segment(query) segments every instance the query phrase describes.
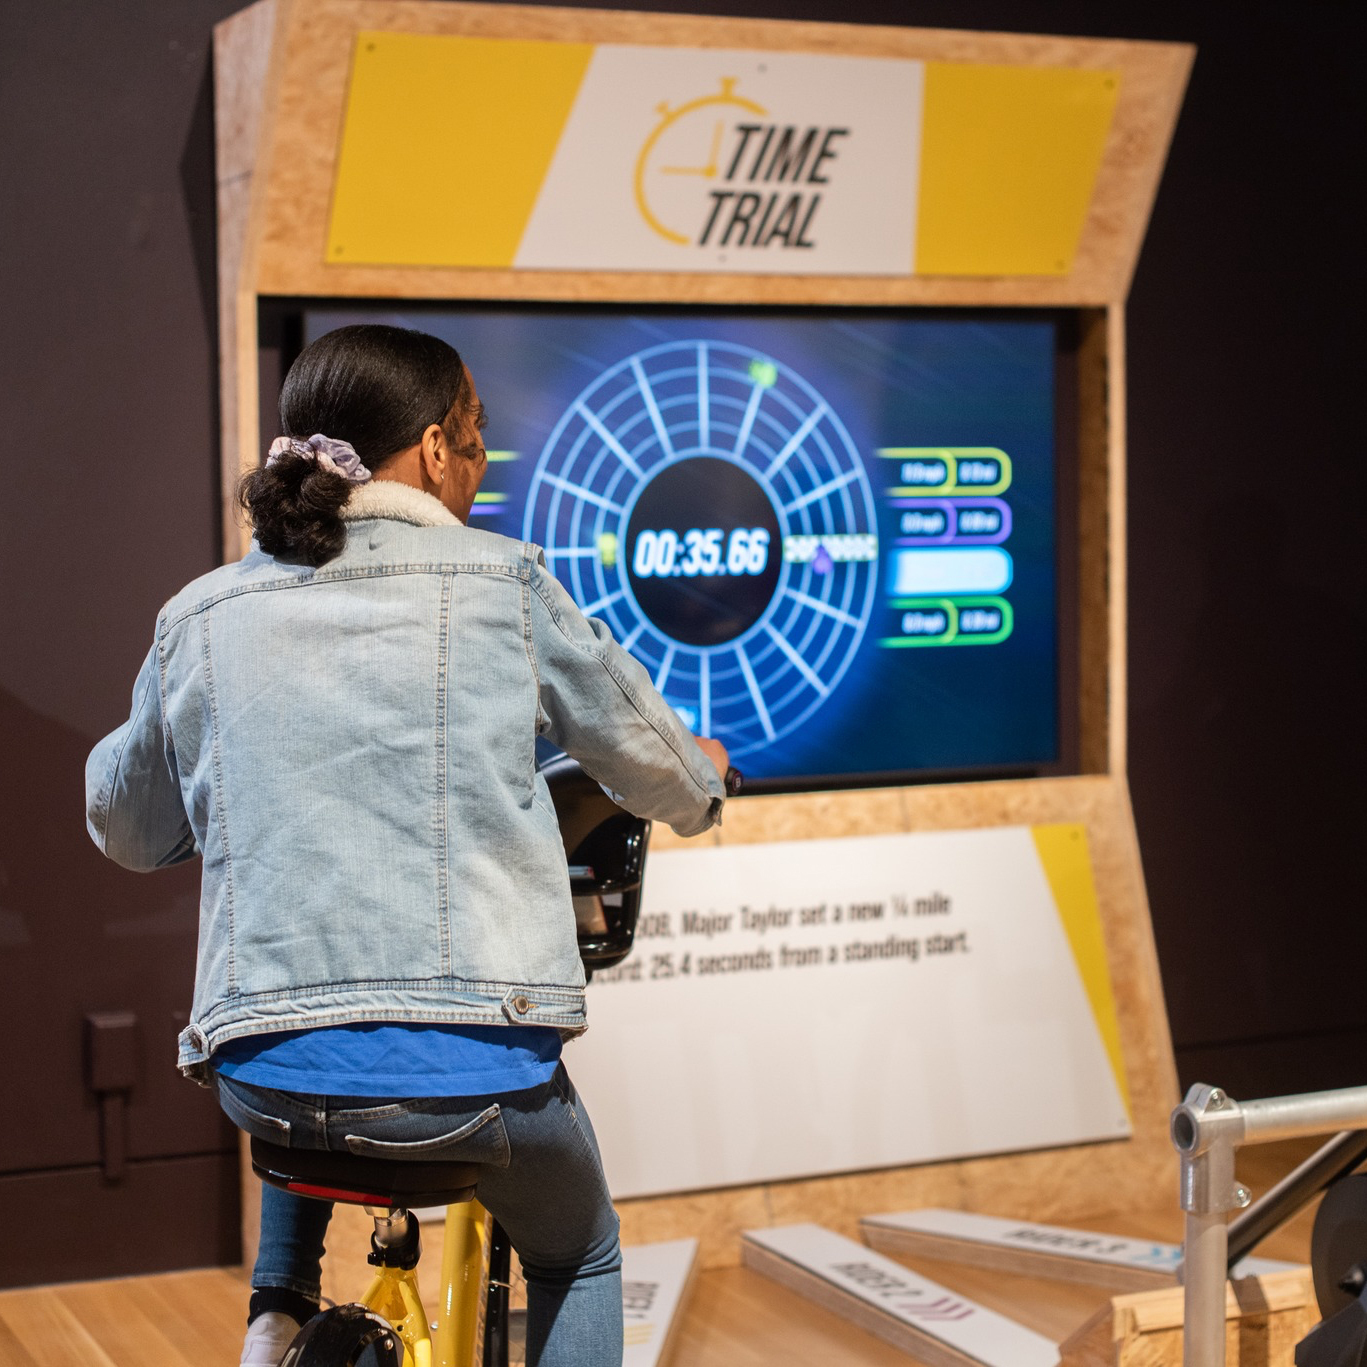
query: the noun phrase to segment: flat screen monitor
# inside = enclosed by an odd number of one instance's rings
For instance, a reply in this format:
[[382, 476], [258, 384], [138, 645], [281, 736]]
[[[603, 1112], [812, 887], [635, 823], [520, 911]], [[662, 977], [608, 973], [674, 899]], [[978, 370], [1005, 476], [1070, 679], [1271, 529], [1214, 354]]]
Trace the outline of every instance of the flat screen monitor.
[[1060, 459], [1060, 381], [1068, 315], [1037, 312], [639, 308], [580, 306], [354, 304], [303, 308], [303, 342], [352, 322], [385, 322], [432, 332], [454, 345], [468, 363], [487, 411], [490, 465], [472, 515], [473, 525], [543, 546], [548, 565], [587, 614], [603, 619], [691, 730], [723, 739], [751, 790], [775, 791], [1066, 772], [1069, 699], [1061, 688]]

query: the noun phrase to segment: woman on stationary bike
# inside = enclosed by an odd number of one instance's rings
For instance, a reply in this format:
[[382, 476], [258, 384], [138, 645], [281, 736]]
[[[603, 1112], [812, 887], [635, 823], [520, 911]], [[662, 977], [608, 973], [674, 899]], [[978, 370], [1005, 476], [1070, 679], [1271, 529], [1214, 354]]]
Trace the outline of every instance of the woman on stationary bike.
[[[96, 746], [87, 765], [88, 828], [102, 851], [127, 867], [146, 870], [204, 857], [198, 964], [191, 1021], [179, 1038], [181, 1071], [216, 1090], [224, 1110], [244, 1131], [289, 1146], [482, 1164], [477, 1197], [505, 1227], [524, 1267], [528, 1291], [527, 1362], [545, 1367], [611, 1367], [622, 1355], [619, 1231], [590, 1123], [560, 1060], [562, 1042], [585, 1029], [584, 985], [561, 837], [534, 755], [537, 736], [548, 736], [634, 811], [695, 835], [719, 820], [727, 759], [719, 742], [694, 739], [601, 622], [584, 617], [532, 547], [466, 525], [485, 467], [483, 409], [462, 358], [440, 339], [398, 328], [357, 325], [329, 333], [299, 355], [281, 394], [282, 436], [240, 489], [257, 534], [249, 555], [190, 584], [163, 607], [126, 723]], [[273, 1365], [320, 1302], [320, 1263], [331, 1206], [266, 1186], [243, 1364]]]

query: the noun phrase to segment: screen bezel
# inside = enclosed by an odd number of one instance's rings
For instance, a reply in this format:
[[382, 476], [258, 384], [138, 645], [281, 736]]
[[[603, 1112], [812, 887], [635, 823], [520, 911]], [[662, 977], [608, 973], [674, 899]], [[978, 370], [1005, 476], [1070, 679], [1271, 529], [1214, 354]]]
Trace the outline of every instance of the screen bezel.
[[1055, 340], [1054, 393], [1055, 634], [1055, 720], [1058, 754], [1052, 762], [835, 774], [817, 774], [749, 780], [746, 793], [776, 795], [1066, 777], [1082, 774], [1081, 747], [1079, 528], [1081, 446], [1079, 358], [1083, 337], [1082, 310], [1071, 308], [722, 304], [474, 299], [409, 299], [386, 297], [258, 297], [259, 450], [264, 451], [279, 431], [275, 403], [288, 370], [304, 345], [307, 313], [334, 309], [365, 313], [446, 314], [462, 309], [484, 312], [552, 312], [610, 318], [690, 315], [804, 320], [861, 317], [926, 320], [947, 319], [1046, 321], [1053, 325]]

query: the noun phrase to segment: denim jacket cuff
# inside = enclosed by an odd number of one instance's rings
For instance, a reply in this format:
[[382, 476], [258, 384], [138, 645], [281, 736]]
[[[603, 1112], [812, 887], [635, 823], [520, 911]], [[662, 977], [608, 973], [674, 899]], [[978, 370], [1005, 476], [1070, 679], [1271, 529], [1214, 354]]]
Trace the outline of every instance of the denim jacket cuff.
[[671, 827], [675, 834], [683, 838], [689, 838], [700, 834], [715, 826], [722, 826], [722, 816], [725, 800], [721, 797], [713, 797], [701, 821], [693, 827], [683, 828], [676, 826]]

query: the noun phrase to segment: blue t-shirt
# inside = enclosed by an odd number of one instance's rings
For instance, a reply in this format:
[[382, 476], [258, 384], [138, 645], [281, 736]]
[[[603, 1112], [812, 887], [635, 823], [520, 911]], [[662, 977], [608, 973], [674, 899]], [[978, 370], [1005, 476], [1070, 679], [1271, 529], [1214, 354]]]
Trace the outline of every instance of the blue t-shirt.
[[478, 1096], [523, 1090], [543, 1084], [553, 1075], [562, 1051], [559, 1031], [545, 1026], [492, 1026], [371, 1022], [255, 1035], [227, 1042], [212, 1055], [212, 1065], [225, 1076], [250, 1085], [314, 1095], [397, 1098]]

